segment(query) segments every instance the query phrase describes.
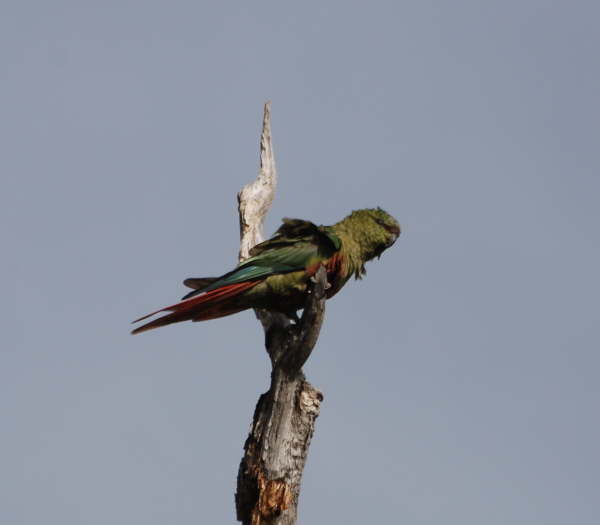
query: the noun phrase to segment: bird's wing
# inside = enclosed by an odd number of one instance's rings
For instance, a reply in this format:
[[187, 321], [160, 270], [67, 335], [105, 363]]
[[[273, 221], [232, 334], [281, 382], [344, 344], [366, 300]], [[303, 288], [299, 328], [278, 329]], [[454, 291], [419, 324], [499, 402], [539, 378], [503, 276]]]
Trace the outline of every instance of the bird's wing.
[[298, 219], [284, 218], [280, 227], [271, 238], [253, 247], [249, 254], [252, 256], [258, 255], [266, 251], [275, 248], [292, 244], [302, 241], [311, 243], [323, 250], [334, 252], [340, 249], [341, 243], [338, 237], [330, 231], [323, 227], [320, 227], [311, 222]]
[[203, 320], [216, 318], [243, 310], [246, 306], [240, 306], [237, 297], [271, 275], [315, 268], [322, 262], [335, 259], [334, 255], [338, 252], [341, 244], [337, 237], [311, 223], [294, 219], [284, 219], [284, 223], [272, 238], [254, 247], [249, 258], [242, 262], [238, 267], [218, 278], [207, 278], [187, 279], [184, 283], [190, 287], [197, 288], [184, 297], [181, 302], [168, 306], [137, 319], [134, 323], [161, 312], [168, 311], [173, 312], [135, 329], [132, 333], [138, 333], [161, 326], [186, 320]]
[[[220, 277], [209, 282], [199, 278], [196, 283], [204, 285], [184, 296], [185, 299], [229, 285], [252, 281], [261, 280], [271, 275], [301, 270], [320, 261], [326, 260], [339, 250], [341, 244], [338, 238], [332, 233], [327, 232], [310, 222], [297, 219], [284, 219], [282, 224], [273, 237], [255, 246], [251, 251], [251, 257], [242, 262], [233, 270]], [[194, 280], [189, 279], [183, 282], [189, 282]]]

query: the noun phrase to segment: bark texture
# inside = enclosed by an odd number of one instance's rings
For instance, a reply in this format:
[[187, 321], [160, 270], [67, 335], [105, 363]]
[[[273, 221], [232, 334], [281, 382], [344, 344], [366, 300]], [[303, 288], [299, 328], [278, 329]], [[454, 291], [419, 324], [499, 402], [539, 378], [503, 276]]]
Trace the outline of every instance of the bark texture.
[[[264, 327], [266, 348], [272, 364], [270, 389], [259, 398], [239, 469], [235, 496], [237, 519], [245, 525], [291, 525], [296, 523], [297, 509], [302, 474], [323, 395], [305, 380], [302, 368], [317, 341], [324, 315], [325, 306], [326, 272], [321, 267], [311, 283], [302, 317], [296, 325], [283, 315], [260, 311], [256, 312]], [[262, 229], [264, 218], [273, 200], [277, 177], [272, 147], [270, 124], [270, 106], [268, 102], [265, 106], [261, 144], [261, 168], [257, 179], [238, 194], [241, 239], [240, 260], [247, 258], [251, 247], [263, 240]]]

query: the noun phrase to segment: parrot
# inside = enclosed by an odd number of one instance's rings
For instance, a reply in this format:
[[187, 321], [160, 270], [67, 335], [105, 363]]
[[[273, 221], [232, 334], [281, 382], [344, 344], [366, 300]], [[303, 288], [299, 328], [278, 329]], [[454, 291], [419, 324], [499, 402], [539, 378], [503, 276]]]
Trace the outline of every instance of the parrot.
[[194, 290], [183, 297], [181, 301], [136, 319], [133, 324], [163, 312], [171, 312], [133, 329], [132, 335], [159, 327], [187, 320], [201, 321], [219, 318], [253, 308], [283, 313], [292, 319], [297, 319], [297, 311], [303, 308], [310, 280], [322, 265], [326, 268], [328, 287], [325, 293], [327, 299], [335, 295], [352, 276], [359, 280], [366, 274], [365, 263], [382, 254], [384, 250], [392, 246], [400, 235], [400, 226], [396, 219], [379, 208], [355, 210], [342, 220], [330, 226], [318, 226], [312, 222], [300, 219], [284, 218], [281, 225], [271, 238], [254, 246], [251, 250], [248, 258], [239, 263], [237, 267], [219, 277], [191, 278], [185, 280], [183, 284]]

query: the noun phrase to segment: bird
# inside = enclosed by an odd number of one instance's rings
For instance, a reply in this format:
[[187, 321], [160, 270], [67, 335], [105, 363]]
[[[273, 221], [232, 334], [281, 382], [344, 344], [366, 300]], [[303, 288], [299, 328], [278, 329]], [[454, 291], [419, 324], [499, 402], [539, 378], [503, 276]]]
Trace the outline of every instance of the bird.
[[334, 297], [352, 276], [359, 280], [366, 274], [365, 263], [377, 257], [394, 244], [401, 232], [399, 221], [379, 207], [355, 210], [340, 221], [330, 226], [318, 226], [312, 222], [300, 219], [284, 218], [281, 225], [271, 238], [254, 246], [249, 253], [250, 257], [244, 260], [234, 269], [218, 277], [188, 278], [183, 283], [193, 290], [183, 297], [181, 301], [143, 316], [132, 322], [136, 323], [163, 312], [171, 312], [133, 329], [132, 335], [163, 326], [188, 320], [199, 321], [214, 319], [234, 314], [250, 308], [256, 308], [283, 313], [292, 319], [297, 319], [297, 311], [303, 309], [310, 280], [322, 265], [326, 269], [328, 286], [325, 293], [326, 298]]

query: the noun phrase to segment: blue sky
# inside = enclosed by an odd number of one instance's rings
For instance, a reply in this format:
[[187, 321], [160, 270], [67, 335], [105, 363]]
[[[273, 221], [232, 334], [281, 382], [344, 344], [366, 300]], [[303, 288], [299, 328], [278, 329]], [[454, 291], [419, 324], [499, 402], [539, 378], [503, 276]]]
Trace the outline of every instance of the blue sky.
[[399, 219], [404, 231], [395, 246], [328, 304], [326, 323], [305, 372], [325, 397], [304, 476], [299, 523], [359, 523], [545, 525], [598, 523], [598, 403], [600, 255], [599, 169], [600, 73], [597, 60], [599, 7], [593, 2], [504, 1], [307, 2], [297, 5], [281, 2], [57, 2], [4, 2], [0, 18], [2, 186], [0, 206], [3, 245], [0, 410], [2, 421], [0, 516], [10, 524], [233, 523], [235, 479], [255, 401], [268, 385], [268, 367], [260, 326], [249, 312], [215, 322], [180, 324], [131, 338], [129, 321], [183, 295], [182, 279], [225, 272], [235, 264], [238, 246], [236, 192], [256, 175], [262, 103], [272, 100], [274, 145], [281, 183], [266, 228], [270, 234], [284, 215], [331, 224], [355, 208], [381, 206]]

